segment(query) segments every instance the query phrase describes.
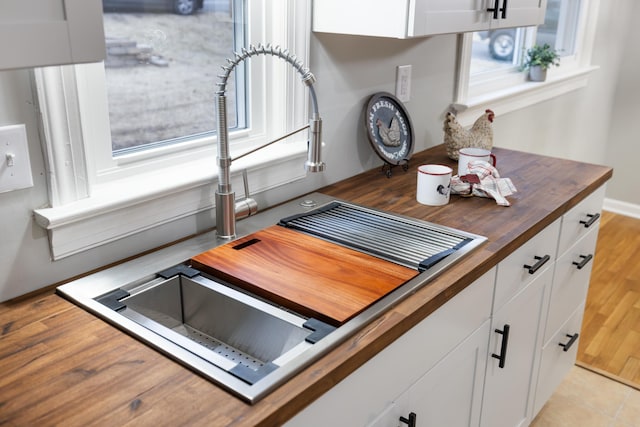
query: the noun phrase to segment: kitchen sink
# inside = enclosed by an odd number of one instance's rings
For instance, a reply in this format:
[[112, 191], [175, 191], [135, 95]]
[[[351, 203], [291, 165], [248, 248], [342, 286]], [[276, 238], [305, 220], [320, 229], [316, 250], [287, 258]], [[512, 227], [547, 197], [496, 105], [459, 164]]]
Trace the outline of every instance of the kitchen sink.
[[[211, 272], [195, 268], [189, 260], [194, 256], [230, 242], [208, 233], [60, 286], [56, 292], [195, 371], [249, 403], [255, 402], [354, 334], [390, 307], [428, 283], [442, 271], [485, 241], [484, 237], [339, 201], [317, 192], [304, 198], [292, 201], [239, 222], [237, 231], [239, 236], [246, 236], [277, 224], [325, 240], [331, 241], [416, 270], [415, 276], [372, 303], [343, 324], [333, 325], [247, 290]], [[407, 243], [409, 252], [388, 245], [395, 232], [399, 238], [392, 241]], [[417, 229], [427, 230], [427, 234], [419, 238], [414, 237]], [[329, 227], [322, 225], [326, 214]], [[424, 244], [429, 252], [422, 253]]]
[[254, 384], [272, 371], [306, 350], [335, 328], [313, 319], [307, 319], [272, 305], [204, 276], [198, 271], [182, 264], [159, 273], [157, 278], [128, 290], [118, 289], [100, 297], [97, 301], [116, 311], [121, 315], [183, 348], [197, 357], [208, 361], [213, 365], [249, 384]]

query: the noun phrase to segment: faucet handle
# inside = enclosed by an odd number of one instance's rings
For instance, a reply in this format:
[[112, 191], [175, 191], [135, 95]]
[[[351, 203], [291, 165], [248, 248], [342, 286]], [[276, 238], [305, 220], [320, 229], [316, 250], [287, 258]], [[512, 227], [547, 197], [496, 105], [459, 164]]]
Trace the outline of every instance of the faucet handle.
[[244, 198], [241, 200], [235, 202], [235, 219], [242, 219], [258, 213], [258, 206], [256, 201], [252, 198], [250, 196], [248, 181], [248, 177], [247, 170], [243, 168], [242, 174], [243, 178], [244, 190]]
[[322, 172], [325, 168], [325, 163], [321, 161], [321, 149], [323, 145], [321, 138], [322, 132], [322, 119], [317, 115], [316, 115], [310, 120], [309, 125], [308, 157], [305, 163], [305, 170], [308, 172]]

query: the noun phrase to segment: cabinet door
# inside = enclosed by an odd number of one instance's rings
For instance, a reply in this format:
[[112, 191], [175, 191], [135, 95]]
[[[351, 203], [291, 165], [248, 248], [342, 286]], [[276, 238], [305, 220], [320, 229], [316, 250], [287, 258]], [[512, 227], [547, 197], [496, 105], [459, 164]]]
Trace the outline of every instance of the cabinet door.
[[450, 33], [478, 31], [489, 29], [491, 25], [492, 15], [486, 12], [484, 5], [476, 0], [419, 0], [415, 2], [415, 7], [409, 10], [408, 31], [409, 36], [415, 36]]
[[102, 1], [96, 0], [2, 0], [0, 19], [0, 69], [6, 69], [102, 61], [105, 56], [105, 42], [102, 17]]
[[407, 34], [412, 37], [424, 35], [480, 31], [490, 29], [538, 25], [544, 22], [546, 0], [487, 0], [483, 1], [471, 0], [415, 0], [415, 7], [409, 9], [408, 29]]
[[546, 314], [546, 295], [552, 279], [552, 269], [547, 269], [524, 289], [508, 302], [493, 316], [491, 329], [488, 360], [485, 383], [481, 425], [485, 427], [513, 427], [526, 425], [531, 419], [534, 389], [539, 365], [539, 358], [541, 350], [544, 321]]
[[484, 374], [486, 366], [486, 358], [488, 347], [488, 336], [490, 323], [488, 319], [482, 326], [423, 376], [401, 396], [393, 402], [381, 416], [372, 423], [369, 427], [387, 427], [404, 426], [408, 424], [400, 422], [400, 417], [408, 419], [413, 412], [416, 420], [415, 425], [427, 427], [433, 426], [462, 427], [479, 426]]
[[312, 27], [314, 32], [320, 32], [396, 38], [407, 38], [407, 17], [410, 4], [409, 0], [351, 0], [347, 1], [341, 0], [313, 0], [313, 20]]
[[[493, 19], [491, 26], [493, 29], [498, 28], [517, 27], [539, 25], [544, 22], [547, 0], [507, 0], [499, 0], [498, 3], [499, 4], [498, 19]], [[502, 9], [505, 3], [508, 4], [503, 14]], [[493, 7], [495, 0], [489, 0]]]
[[491, 322], [487, 320], [485, 324], [409, 389], [408, 396], [408, 410], [417, 414], [417, 426], [439, 426], [460, 427], [479, 426], [486, 359], [488, 348], [487, 336]]
[[[544, 19], [546, 0], [379, 0], [314, 0], [313, 23], [313, 31], [321, 32], [402, 38], [425, 36], [437, 34], [469, 32], [500, 28], [542, 24]], [[498, 8], [495, 14], [488, 9]]]

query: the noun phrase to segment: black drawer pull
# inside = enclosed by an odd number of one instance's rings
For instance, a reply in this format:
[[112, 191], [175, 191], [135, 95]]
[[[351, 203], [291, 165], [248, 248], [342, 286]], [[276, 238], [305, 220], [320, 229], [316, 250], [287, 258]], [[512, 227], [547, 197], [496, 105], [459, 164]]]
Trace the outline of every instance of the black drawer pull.
[[523, 268], [528, 269], [529, 274], [533, 274], [539, 269], [548, 261], [550, 260], [550, 256], [549, 255], [545, 255], [542, 257], [534, 256], [534, 258], [537, 262], [532, 266], [524, 264]]
[[415, 427], [416, 425], [417, 416], [414, 412], [410, 412], [408, 418], [406, 418], [402, 416], [399, 418], [400, 422], [407, 424], [410, 427]]
[[508, 341], [510, 329], [510, 325], [505, 324], [503, 330], [495, 329], [494, 332], [502, 335], [502, 340], [500, 353], [499, 355], [494, 353], [493, 352], [492, 357], [499, 360], [499, 368], [504, 368], [506, 360]]
[[588, 255], [580, 255], [580, 259], [581, 257], [582, 259], [580, 262], [574, 261], [572, 264], [577, 266], [578, 271], [579, 270], [586, 266], [587, 263], [592, 260], [593, 256], [594, 255], [590, 254]]
[[559, 346], [563, 347], [563, 352], [567, 352], [576, 341], [578, 339], [579, 335], [580, 334], [576, 333], [572, 335], [566, 333], [566, 337], [570, 338], [570, 339], [566, 344], [560, 343], [559, 342]]
[[507, 0], [503, 0], [503, 6], [500, 10], [502, 19], [506, 19], [507, 4]]
[[498, 19], [499, 5], [499, 0], [495, 0], [493, 8], [487, 8], [486, 12], [492, 12], [493, 14], [493, 19]]
[[588, 228], [600, 218], [600, 214], [598, 213], [594, 214], [587, 214], [588, 220], [583, 220], [578, 223], [585, 225], [583, 226], [586, 228]]

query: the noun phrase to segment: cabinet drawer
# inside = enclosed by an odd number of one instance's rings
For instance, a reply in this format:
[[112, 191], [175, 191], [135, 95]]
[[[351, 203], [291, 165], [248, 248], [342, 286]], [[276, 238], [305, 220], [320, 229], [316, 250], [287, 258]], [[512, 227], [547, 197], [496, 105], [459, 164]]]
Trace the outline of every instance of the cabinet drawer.
[[567, 321], [553, 336], [546, 344], [543, 348], [542, 357], [536, 391], [533, 417], [537, 414], [550, 397], [574, 364], [576, 359], [579, 342], [578, 333], [580, 332], [585, 305], [581, 304], [574, 312]]
[[585, 301], [587, 294], [597, 239], [597, 229], [591, 229], [588, 234], [584, 236], [562, 256], [556, 262], [549, 312], [545, 333], [545, 342], [566, 320], [577, 307]]
[[535, 278], [552, 265], [556, 257], [556, 250], [561, 220], [558, 219], [519, 248], [498, 264], [496, 286], [494, 301], [493, 312], [497, 312], [507, 301], [524, 288]]
[[558, 255], [560, 256], [566, 252], [573, 244], [579, 240], [581, 236], [585, 235], [592, 229], [597, 229], [599, 225], [599, 219], [602, 209], [605, 191], [605, 186], [603, 185], [585, 199], [571, 209], [563, 216], [558, 249]]

